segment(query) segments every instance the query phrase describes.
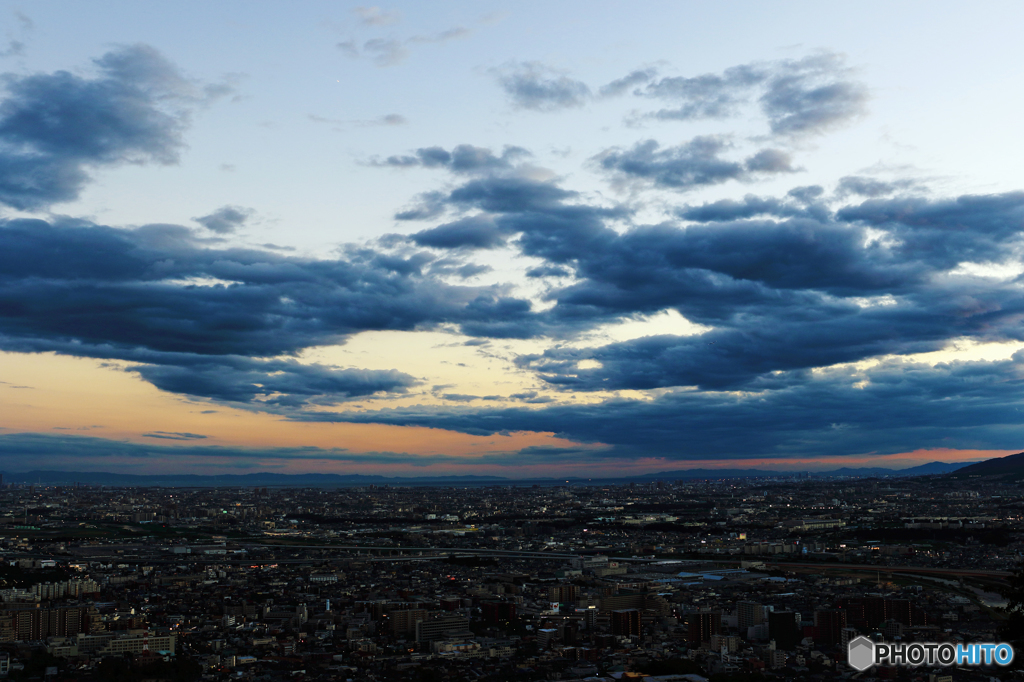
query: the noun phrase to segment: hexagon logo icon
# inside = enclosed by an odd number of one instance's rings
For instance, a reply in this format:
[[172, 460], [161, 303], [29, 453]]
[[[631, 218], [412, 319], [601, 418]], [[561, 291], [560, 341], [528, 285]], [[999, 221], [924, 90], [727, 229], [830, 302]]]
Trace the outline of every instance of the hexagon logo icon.
[[848, 643], [848, 662], [850, 666], [859, 671], [863, 671], [872, 666], [874, 662], [874, 644], [871, 640], [864, 636], [859, 636]]

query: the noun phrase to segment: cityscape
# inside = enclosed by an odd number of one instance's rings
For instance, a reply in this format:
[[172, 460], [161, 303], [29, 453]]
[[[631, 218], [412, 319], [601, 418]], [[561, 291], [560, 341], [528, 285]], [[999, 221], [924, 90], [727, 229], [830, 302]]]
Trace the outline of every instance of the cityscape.
[[790, 477], [535, 485], [188, 488], [7, 484], [0, 493], [0, 669], [12, 679], [395, 680], [651, 680], [853, 679], [990, 680], [992, 669], [875, 666], [864, 674], [847, 665], [847, 644], [861, 635], [883, 640], [963, 643], [997, 641], [1006, 616], [1007, 591], [1024, 555], [1024, 490], [1016, 479], [966, 469], [950, 474], [913, 477]]

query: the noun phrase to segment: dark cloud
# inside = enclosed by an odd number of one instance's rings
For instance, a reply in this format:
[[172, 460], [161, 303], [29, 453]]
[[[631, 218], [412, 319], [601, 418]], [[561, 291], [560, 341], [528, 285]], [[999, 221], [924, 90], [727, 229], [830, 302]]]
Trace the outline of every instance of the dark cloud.
[[[999, 342], [1024, 338], [1015, 321], [1024, 310], [1024, 301], [1013, 283], [945, 274], [965, 260], [984, 263], [999, 259], [1020, 240], [1024, 216], [1024, 192], [936, 201], [919, 198], [873, 200], [835, 210], [822, 200], [823, 190], [816, 186], [797, 188], [781, 198], [752, 196], [679, 209], [679, 216], [693, 223], [683, 227], [668, 223], [615, 230], [607, 222], [629, 217], [624, 209], [591, 206], [556, 183], [495, 174], [470, 180], [439, 200], [451, 210], [483, 212], [467, 223], [453, 223], [419, 233], [413, 239], [435, 238], [435, 248], [466, 248], [505, 244], [545, 262], [531, 275], [574, 274], [574, 282], [545, 293], [553, 306], [537, 313], [519, 304], [485, 305], [487, 324], [462, 328], [483, 335], [567, 337], [598, 324], [669, 309], [713, 330], [694, 337], [654, 337], [587, 349], [556, 348], [518, 361], [557, 388], [588, 391], [696, 386], [707, 389], [766, 387], [780, 371], [792, 373], [889, 354], [903, 355], [941, 349], [956, 337]], [[663, 154], [653, 143], [638, 153], [605, 157], [610, 166], [665, 185], [712, 180], [716, 175], [687, 176], [683, 168], [701, 154], [673, 149]], [[723, 176], [748, 172], [736, 162]], [[705, 156], [713, 158], [720, 146], [714, 140]], [[493, 321], [507, 314], [511, 323], [504, 326]]]
[[727, 160], [721, 154], [732, 146], [725, 138], [714, 136], [699, 136], [682, 145], [662, 149], [655, 140], [647, 140], [625, 150], [616, 148], [604, 151], [595, 158], [600, 167], [619, 178], [646, 181], [657, 187], [681, 190], [720, 184], [730, 180], [749, 181], [753, 174], [794, 173], [789, 154], [778, 150], [766, 148], [742, 162]]
[[748, 100], [750, 90], [764, 82], [766, 76], [763, 70], [754, 64], [728, 68], [721, 74], [706, 74], [694, 77], [667, 77], [650, 83], [643, 92], [645, 96], [674, 101], [679, 103], [676, 108], [659, 110], [650, 116], [664, 120], [689, 120], [707, 118], [723, 118], [737, 113], [739, 106]]
[[869, 226], [889, 236], [894, 244], [889, 248], [899, 260], [925, 261], [934, 269], [952, 268], [964, 261], [981, 263], [1001, 260], [1006, 257], [1008, 247], [1019, 243], [1024, 225], [1024, 192], [1010, 192], [996, 195], [966, 195], [952, 199], [927, 199], [919, 197], [869, 200], [859, 205], [842, 208], [835, 213], [839, 220]]
[[454, 273], [461, 278], [466, 279], [490, 272], [494, 269], [487, 265], [472, 263], [466, 263], [454, 269]]
[[110, 461], [115, 458], [119, 466], [126, 466], [136, 459], [142, 466], [151, 466], [153, 462], [189, 462], [191, 466], [201, 467], [204, 461], [215, 467], [231, 466], [232, 459], [244, 467], [252, 466], [252, 462], [286, 461], [301, 460], [379, 464], [383, 463], [422, 466], [460, 462], [460, 457], [441, 455], [420, 455], [396, 452], [371, 452], [355, 453], [342, 448], [320, 448], [308, 446], [270, 448], [216, 446], [197, 443], [176, 445], [143, 443], [83, 436], [29, 433], [0, 434], [0, 459], [9, 471], [37, 469], [41, 466], [66, 468], [70, 462], [81, 462], [84, 467], [102, 471], [104, 467], [114, 466]]
[[402, 394], [418, 382], [410, 375], [392, 370], [337, 369], [315, 364], [302, 364], [292, 360], [261, 360], [238, 357], [214, 357], [179, 354], [174, 356], [165, 355], [158, 358], [163, 364], [135, 366], [129, 369], [158, 388], [168, 392], [237, 403], [258, 403], [266, 406], [299, 407], [309, 403], [324, 405], [335, 404], [355, 398], [362, 398], [379, 393]]
[[509, 396], [510, 399], [520, 401], [531, 404], [541, 404], [554, 402], [554, 399], [548, 396], [539, 395], [537, 391], [529, 391], [525, 392], [515, 393]]
[[422, 253], [401, 257], [366, 249], [351, 249], [342, 260], [314, 260], [246, 249], [212, 249], [193, 239], [189, 230], [175, 226], [149, 226], [129, 231], [83, 223], [18, 220], [0, 223], [0, 332], [12, 339], [81, 343], [83, 348], [98, 344], [172, 352], [269, 356], [342, 340], [345, 336], [369, 329], [412, 329], [444, 322], [459, 322], [464, 315], [479, 323], [480, 309], [468, 309], [481, 296], [492, 299], [491, 289], [447, 286], [421, 274], [432, 258]]
[[533, 313], [530, 303], [524, 300], [503, 296], [482, 296], [468, 303], [461, 328], [466, 335], [494, 338], [513, 338], [520, 339], [536, 337], [545, 333], [544, 320]]
[[453, 148], [450, 152], [440, 147], [428, 147], [417, 149], [414, 155], [392, 156], [375, 164], [400, 168], [418, 167], [433, 168], [445, 168], [457, 173], [477, 173], [512, 168], [515, 161], [529, 155], [528, 151], [520, 147], [506, 146], [500, 156], [496, 156], [491, 150], [462, 143]]
[[190, 108], [219, 93], [186, 80], [161, 55], [148, 46], [138, 45], [111, 52], [94, 61], [99, 74], [94, 78], [85, 78], [65, 71], [24, 76], [7, 74], [4, 79], [6, 96], [0, 104], [0, 202], [19, 209], [36, 209], [77, 198], [93, 168], [124, 163], [175, 163], [183, 146], [182, 133], [187, 124]]
[[822, 53], [801, 59], [749, 64], [729, 68], [718, 74], [706, 74], [694, 77], [669, 77], [653, 80], [637, 92], [643, 96], [674, 102], [676, 106], [647, 114], [649, 118], [665, 120], [687, 120], [730, 117], [737, 114], [756, 98], [773, 134], [790, 136], [818, 133], [848, 121], [863, 113], [868, 97], [867, 87], [855, 80], [841, 55]]
[[192, 440], [199, 440], [206, 439], [207, 435], [196, 434], [185, 432], [176, 432], [154, 431], [154, 432], [142, 434], [144, 437], [171, 440], [181, 440], [185, 441]]
[[570, 458], [577, 460], [582, 456], [586, 456], [588, 449], [577, 447], [529, 446], [519, 450], [516, 455], [522, 458], [540, 458], [544, 461], [549, 461], [554, 458]]
[[[566, 334], [603, 321], [673, 308], [689, 320], [737, 335], [777, 327], [794, 336], [792, 346], [806, 356], [803, 366], [860, 359], [878, 353], [905, 353], [938, 347], [957, 334], [995, 339], [1015, 337], [1011, 322], [1020, 305], [1012, 287], [996, 283], [963, 280], [942, 282], [934, 277], [966, 260], [988, 263], [1017, 241], [1024, 218], [1021, 193], [934, 201], [918, 198], [867, 202], [833, 211], [820, 201], [824, 191], [818, 186], [796, 188], [783, 198], [747, 197], [680, 209], [683, 219], [708, 223], [682, 228], [669, 224], [633, 228], [621, 233], [611, 229], [606, 221], [628, 217], [627, 210], [578, 204], [580, 197], [552, 183], [514, 176], [490, 176], [471, 180], [435, 200], [444, 209], [484, 211], [481, 216], [420, 232], [413, 239], [431, 241], [438, 248], [468, 248], [513, 243], [520, 252], [546, 261], [534, 275], [571, 268], [578, 281], [548, 294], [555, 307], [528, 317], [530, 333]], [[687, 176], [685, 162], [713, 157], [722, 144], [714, 139], [702, 155], [688, 148], [661, 151], [651, 143], [636, 154], [622, 153], [605, 157], [609, 166], [668, 185], [713, 180], [716, 172]], [[696, 381], [746, 381], [762, 372], [794, 368], [781, 333], [777, 341], [730, 346], [739, 359], [733, 364], [747, 379], [700, 378]], [[671, 344], [683, 355], [705, 356], [686, 342]], [[686, 374], [669, 369], [662, 372], [664, 381], [683, 381]], [[804, 343], [833, 347], [828, 353], [805, 352]], [[717, 177], [746, 173], [736, 162]], [[593, 371], [589, 387], [612, 377]], [[663, 363], [685, 363], [672, 353], [660, 356]], [[708, 372], [719, 363], [707, 361]]]
[[[676, 211], [677, 216], [686, 220], [700, 222], [728, 222], [766, 216], [785, 218], [806, 217], [824, 221], [829, 218], [830, 213], [826, 207], [820, 204], [809, 204], [801, 198], [795, 201], [768, 197], [759, 197], [747, 194], [742, 201], [726, 199], [697, 206], [687, 206]], [[798, 194], [813, 201], [815, 197], [807, 197], [803, 191]]]
[[543, 265], [528, 269], [525, 273], [527, 277], [532, 278], [559, 277], [567, 277], [572, 276], [573, 272], [563, 267], [555, 266]]
[[492, 218], [484, 215], [479, 215], [466, 218], [415, 233], [411, 238], [417, 245], [441, 248], [462, 248], [489, 249], [501, 246], [505, 243], [505, 236]]
[[881, 197], [908, 190], [915, 190], [919, 193], [922, 189], [915, 180], [901, 179], [888, 181], [860, 176], [845, 176], [838, 181], [836, 189], [837, 197], [844, 198], [852, 195], [871, 198]]
[[[520, 363], [539, 372], [541, 377], [556, 385], [579, 390], [652, 389], [687, 385], [712, 390], [755, 390], [775, 383], [772, 373], [805, 370], [889, 354], [905, 354], [943, 349], [949, 337], [959, 331], [965, 336], [983, 334], [992, 316], [982, 314], [967, 321], [957, 317], [960, 312], [954, 305], [944, 311], [936, 304], [929, 311], [908, 304], [886, 305], [863, 309], [853, 304], [819, 301], [813, 310], [763, 311], [763, 318], [750, 310], [742, 321], [728, 321], [719, 329], [696, 336], [651, 336], [589, 350], [552, 349], [539, 356], [521, 358]], [[578, 363], [584, 360], [598, 361], [599, 366], [583, 370]], [[805, 379], [800, 374], [791, 374], [788, 380]]]
[[607, 238], [615, 233], [602, 225], [604, 220], [626, 216], [629, 212], [621, 207], [594, 207], [567, 203], [578, 196], [574, 192], [565, 190], [552, 183], [515, 175], [502, 174], [473, 179], [444, 195], [430, 194], [427, 206], [405, 213], [406, 217], [428, 212], [440, 214], [450, 209], [464, 214], [474, 210], [482, 212], [433, 228], [416, 233], [411, 238], [415, 243], [440, 248], [492, 248], [499, 245], [509, 236], [522, 233], [517, 245], [525, 254], [565, 262], [575, 257], [579, 249], [587, 247], [589, 240]]
[[[527, 301], [511, 298], [490, 287], [451, 286], [423, 272], [436, 259], [420, 252], [402, 257], [367, 249], [350, 249], [341, 260], [313, 260], [256, 250], [211, 248], [181, 226], [147, 226], [133, 230], [116, 229], [78, 221], [15, 220], [0, 222], [0, 347], [17, 352], [49, 352], [132, 362], [131, 370], [163, 390], [219, 400], [282, 406], [332, 402], [379, 393], [400, 393], [416, 382], [408, 375], [393, 371], [342, 370], [284, 360], [259, 360], [314, 346], [341, 342], [349, 335], [372, 329], [412, 330], [446, 324], [465, 325], [468, 334], [523, 337], [540, 333], [542, 325]], [[480, 272], [478, 265], [453, 261], [444, 273], [468, 276]]]
[[516, 108], [540, 111], [552, 111], [583, 106], [591, 97], [591, 90], [585, 83], [573, 79], [538, 62], [525, 62], [509, 65], [496, 72], [498, 81]]
[[820, 198], [824, 193], [824, 188], [816, 184], [811, 186], [804, 186], [795, 188], [787, 192], [787, 196], [793, 198], [806, 204], [811, 204]]
[[562, 206], [564, 201], [575, 197], [576, 193], [561, 188], [551, 182], [540, 181], [518, 176], [492, 176], [477, 180], [473, 180], [453, 190], [448, 196], [449, 203], [475, 207], [487, 211], [497, 213], [518, 213], [553, 210]]
[[218, 234], [230, 234], [243, 225], [254, 213], [253, 209], [237, 206], [224, 206], [205, 216], [192, 218], [209, 230]]
[[428, 270], [429, 274], [437, 276], [455, 276], [462, 279], [466, 279], [489, 272], [493, 270], [492, 266], [468, 262], [464, 262], [457, 258], [442, 258], [432, 262]]
[[792, 165], [792, 159], [790, 154], [781, 150], [775, 149], [765, 149], [756, 153], [746, 160], [745, 164], [747, 171], [758, 173], [787, 173], [796, 172]]
[[480, 396], [463, 394], [445, 393], [437, 396], [447, 401], [458, 402], [472, 402], [480, 399]]
[[1024, 419], [1017, 407], [1024, 398], [1024, 358], [1019, 354], [1011, 360], [996, 362], [965, 362], [933, 366], [891, 361], [867, 370], [836, 369], [782, 383], [778, 388], [751, 393], [683, 391], [648, 400], [615, 399], [597, 403], [551, 405], [543, 409], [517, 408], [483, 409], [418, 407], [345, 414], [305, 414], [295, 417], [302, 420], [389, 424], [447, 429], [478, 435], [523, 431], [546, 432], [581, 443], [604, 443], [614, 447], [587, 451], [592, 458], [655, 456], [681, 460], [726, 458], [807, 457], [898, 453], [927, 447], [1016, 449], [1024, 435]]
[[[722, 119], [738, 115], [757, 105], [772, 134], [789, 138], [821, 133], [848, 122], [864, 113], [869, 94], [866, 87], [855, 78], [842, 55], [822, 52], [799, 59], [758, 62], [730, 67], [719, 73], [709, 73], [691, 77], [675, 76], [659, 78], [655, 68], [638, 69], [597, 89], [599, 98], [617, 97], [631, 91], [633, 95], [672, 103], [669, 107], [636, 116], [642, 119], [690, 121], [704, 119]], [[546, 111], [580, 107], [595, 98], [588, 84], [538, 62], [513, 63], [492, 72], [516, 108]]]
[[[58, 434], [12, 433], [0, 435], [0, 458], [8, 472], [29, 471], [41, 468], [77, 471], [108, 471], [113, 467], [124, 473], [153, 474], [152, 465], [159, 463], [192, 467], [191, 473], [199, 475], [207, 474], [206, 466], [220, 474], [225, 469], [244, 469], [275, 467], [298, 461], [315, 463], [379, 465], [386, 464], [423, 468], [441, 465], [485, 465], [518, 468], [526, 461], [535, 464], [558, 458], [580, 457], [595, 448], [530, 446], [517, 451], [485, 453], [477, 456], [425, 455], [388, 451], [352, 452], [344, 448], [322, 448], [307, 446], [269, 448], [220, 446], [185, 442], [178, 444], [136, 443], [130, 441]], [[143, 434], [148, 438], [154, 434]]]
[[868, 91], [864, 85], [852, 80], [841, 56], [832, 54], [822, 54], [798, 60], [779, 63], [768, 81], [767, 88], [759, 100], [773, 133], [791, 135], [823, 132], [863, 114], [868, 98]]
[[447, 204], [447, 196], [444, 192], [433, 191], [423, 193], [417, 197], [416, 203], [411, 207], [395, 213], [394, 219], [401, 221], [428, 220], [442, 215], [445, 211]]
[[529, 155], [528, 151], [520, 147], [510, 146], [505, 147], [500, 157], [495, 157], [490, 150], [469, 145], [459, 145], [452, 149], [450, 168], [456, 172], [470, 172], [500, 168], [507, 168], [511, 166], [513, 161]]
[[[990, 262], [1020, 240], [1020, 227], [1024, 222], [1024, 194], [1010, 194], [988, 197], [963, 197], [954, 201], [873, 201], [818, 219], [782, 201], [751, 199], [741, 204], [720, 202], [684, 212], [691, 218], [715, 220], [755, 213], [794, 214], [778, 220], [738, 220], [692, 225], [683, 229], [665, 225], [636, 228], [599, 243], [574, 259], [577, 282], [548, 294], [556, 305], [546, 312], [552, 326], [561, 320], [577, 326], [581, 318], [597, 319], [673, 308], [690, 321], [714, 328], [701, 336], [647, 338], [586, 350], [551, 349], [541, 357], [521, 359], [555, 385], [584, 390], [696, 386], [714, 388], [746, 386], [774, 372], [805, 369], [889, 354], [906, 354], [940, 349], [961, 336], [989, 342], [1024, 338], [1016, 321], [1024, 308], [1024, 299], [1013, 283], [977, 278], [940, 276], [963, 261]], [[579, 360], [596, 360], [601, 366], [579, 369]]]
[[657, 73], [655, 69], [635, 70], [626, 76], [611, 82], [599, 89], [599, 94], [604, 97], [612, 97], [619, 96], [627, 92], [631, 88], [649, 82], [655, 77]]
[[[675, 76], [659, 78], [655, 68], [638, 69], [599, 88], [597, 93], [600, 98], [618, 97], [631, 91], [633, 95], [672, 103], [668, 107], [637, 116], [642, 119], [689, 121], [703, 119], [721, 119], [741, 114], [756, 103], [774, 135], [789, 137], [820, 133], [856, 118], [864, 112], [868, 96], [867, 88], [856, 80], [842, 55], [823, 52], [798, 59], [758, 62], [730, 67], [719, 73], [709, 73], [691, 77]], [[595, 98], [588, 84], [538, 62], [512, 63], [493, 72], [514, 106], [521, 109], [549, 111], [580, 107]]]
[[504, 235], [521, 234], [516, 246], [522, 253], [558, 263], [568, 263], [589, 249], [604, 250], [602, 242], [614, 237], [615, 232], [604, 224], [605, 220], [627, 217], [629, 210], [620, 206], [602, 207], [568, 203], [579, 196], [574, 192], [565, 190], [553, 183], [517, 176], [493, 176], [473, 180], [451, 191], [443, 202], [462, 211], [476, 209], [492, 215], [497, 232]]
[[451, 154], [442, 148], [438, 147], [418, 149], [415, 156], [392, 156], [386, 159], [381, 165], [404, 168], [417, 166], [430, 167], [440, 167], [447, 166], [451, 160]]
[[538, 395], [536, 391], [529, 391], [509, 395], [510, 399], [521, 400], [525, 400], [533, 398]]

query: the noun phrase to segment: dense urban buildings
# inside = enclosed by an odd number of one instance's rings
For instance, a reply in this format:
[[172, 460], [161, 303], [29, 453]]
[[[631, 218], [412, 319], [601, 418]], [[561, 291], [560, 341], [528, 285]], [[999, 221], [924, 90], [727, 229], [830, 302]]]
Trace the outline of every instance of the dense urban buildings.
[[997, 642], [1008, 578], [1018, 569], [1024, 542], [1019, 523], [1024, 493], [1015, 483], [937, 477], [877, 479], [796, 477], [721, 481], [668, 481], [611, 485], [311, 488], [130, 488], [11, 486], [0, 488], [0, 662], [10, 679], [86, 680], [497, 680], [650, 679], [654, 680], [841, 679], [985, 680], [1009, 672], [983, 668], [873, 668], [860, 674], [845, 663], [846, 644], [861, 634], [881, 641]]

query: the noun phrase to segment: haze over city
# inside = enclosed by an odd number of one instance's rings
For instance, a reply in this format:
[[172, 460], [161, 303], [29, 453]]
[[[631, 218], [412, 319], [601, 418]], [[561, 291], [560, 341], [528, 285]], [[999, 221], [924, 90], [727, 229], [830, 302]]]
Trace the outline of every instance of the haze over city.
[[398, 476], [600, 477], [722, 467], [795, 471], [986, 460], [1024, 450], [1021, 229], [1024, 218], [1020, 4], [992, 2], [980, 13], [952, 3], [502, 3], [44, 3], [2, 3], [0, 121], [0, 471], [105, 471], [137, 474], [350, 473]]

